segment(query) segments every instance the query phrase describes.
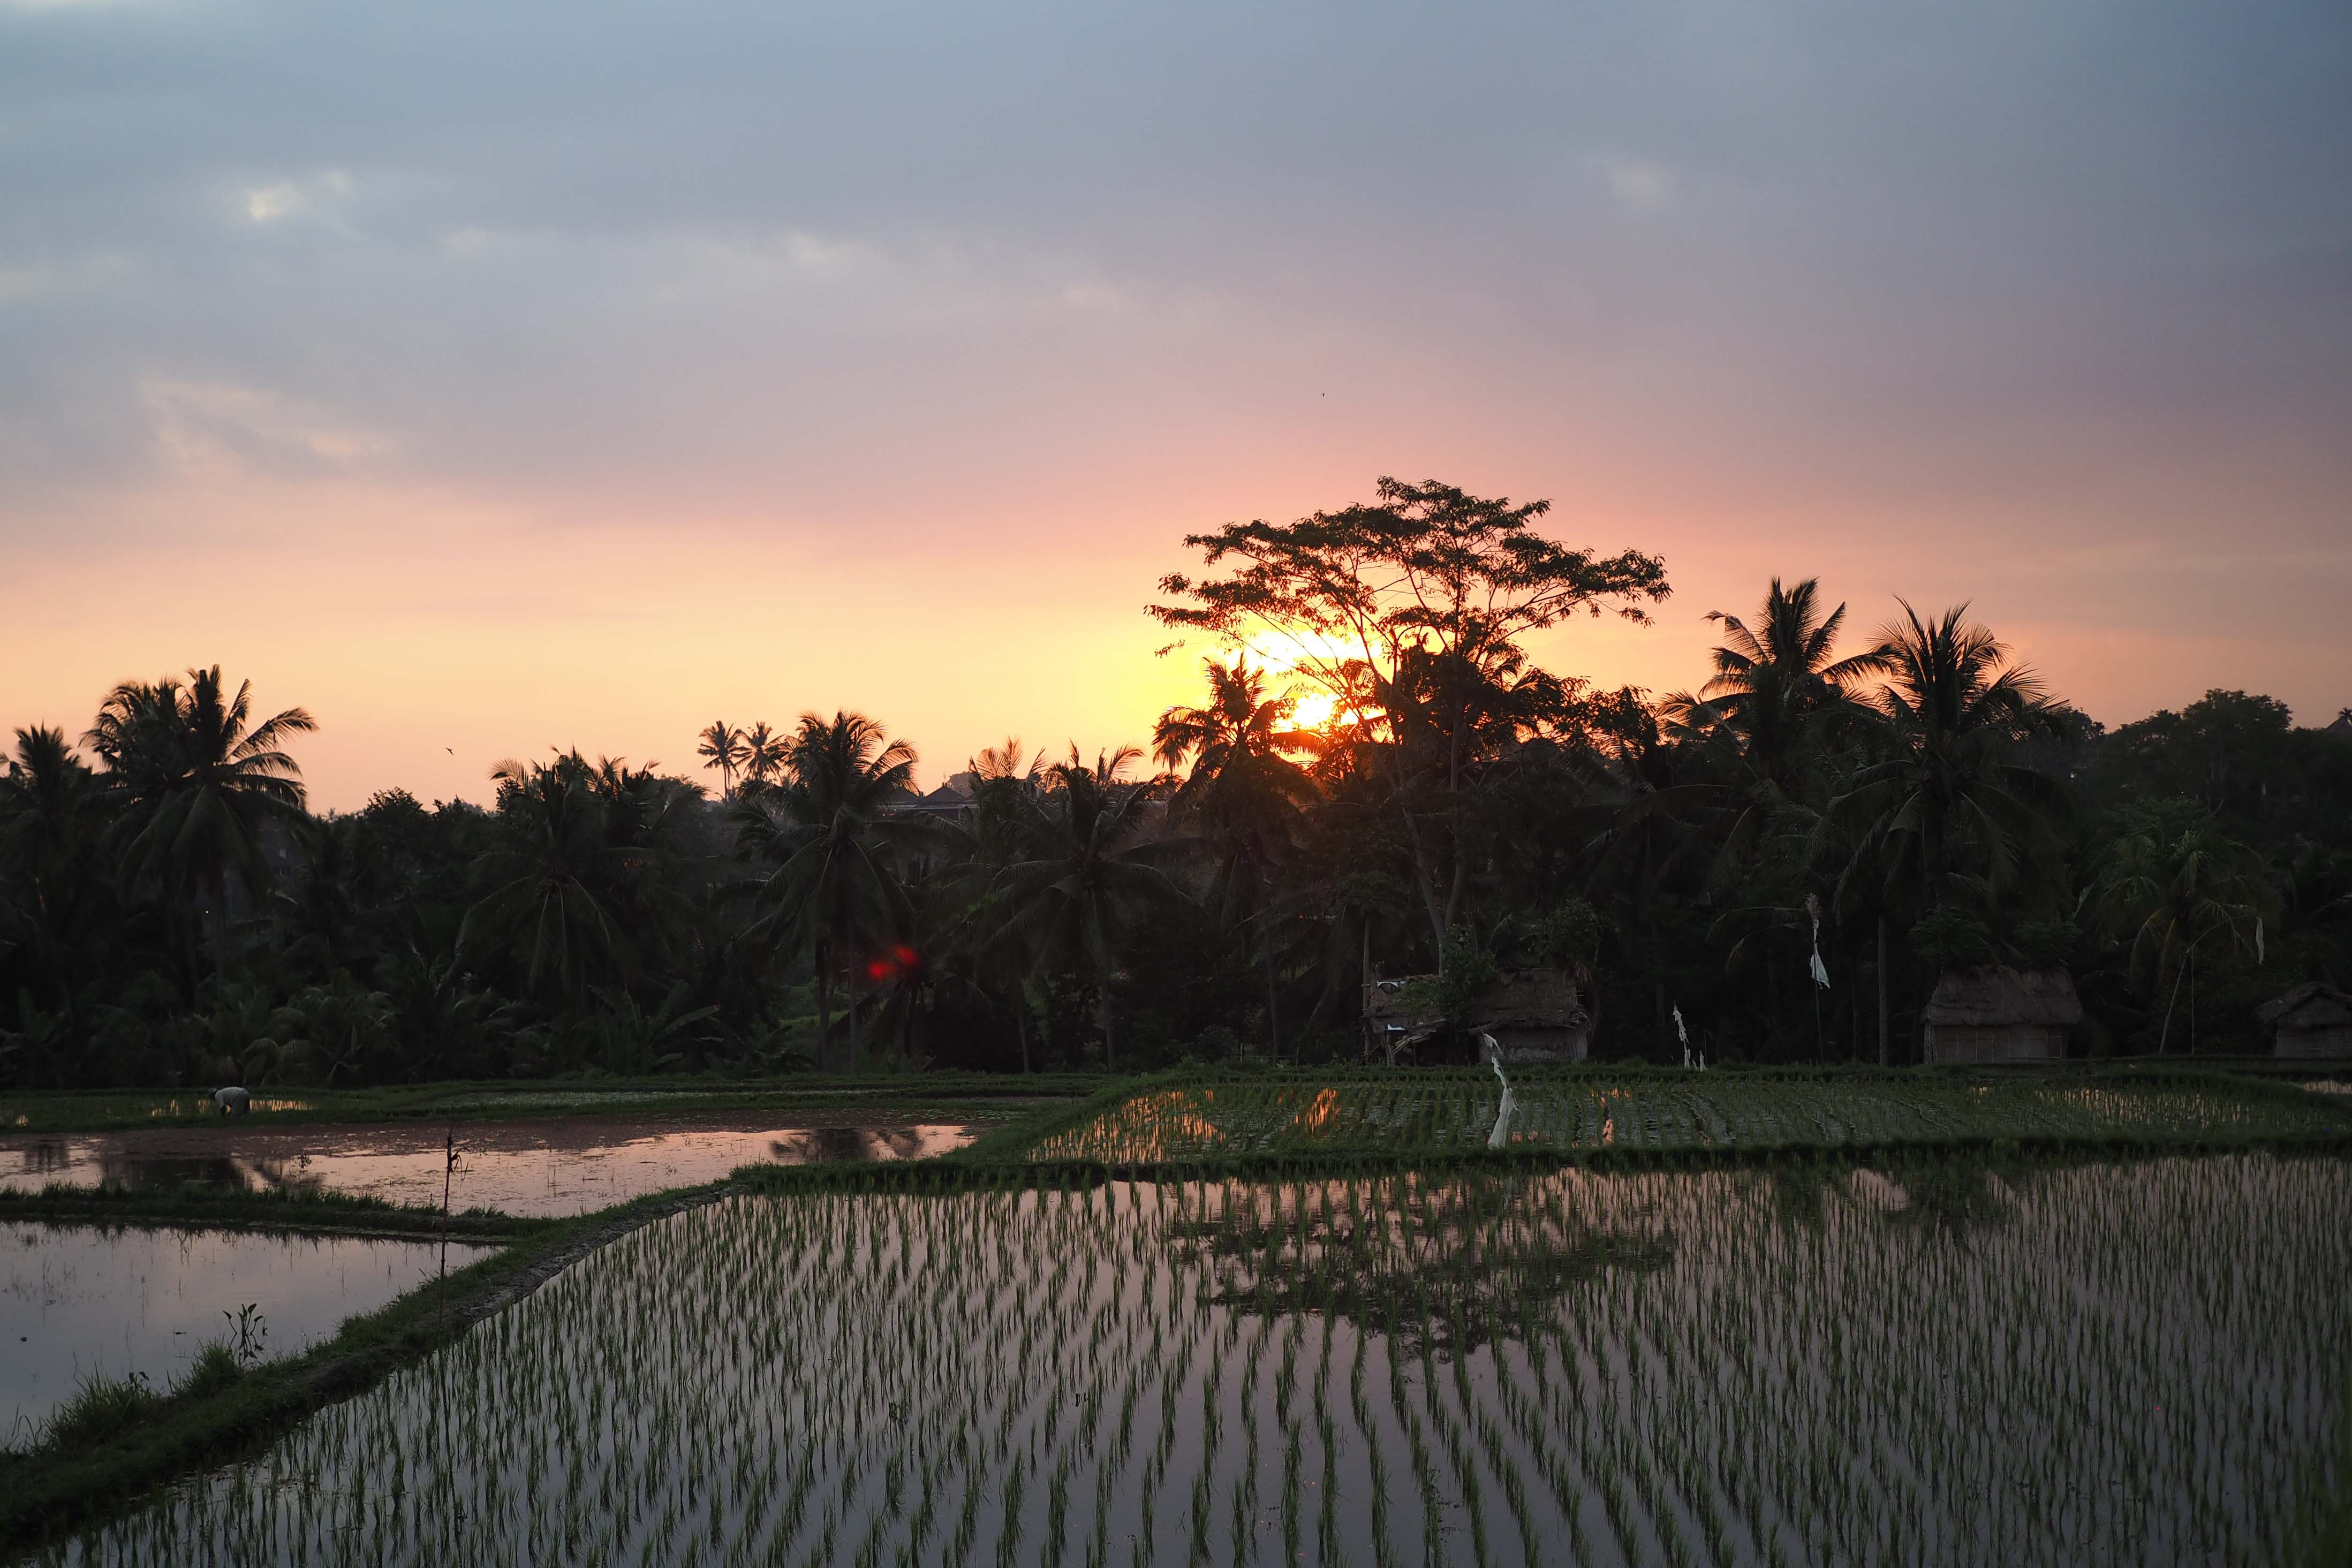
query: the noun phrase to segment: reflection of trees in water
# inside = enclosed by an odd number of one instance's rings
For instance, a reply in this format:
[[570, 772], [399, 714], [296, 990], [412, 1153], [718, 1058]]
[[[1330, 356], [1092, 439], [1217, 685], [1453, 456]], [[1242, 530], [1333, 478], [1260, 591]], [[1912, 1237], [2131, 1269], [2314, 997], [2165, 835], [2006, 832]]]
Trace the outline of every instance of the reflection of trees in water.
[[127, 1155], [119, 1151], [101, 1149], [98, 1161], [100, 1185], [154, 1187], [194, 1184], [245, 1186], [245, 1177], [236, 1162], [226, 1156]]
[[1966, 1247], [1974, 1236], [2007, 1226], [2017, 1214], [2012, 1185], [2030, 1174], [2013, 1169], [1998, 1174], [1990, 1162], [1963, 1155], [1897, 1164], [1885, 1173], [1906, 1196], [1906, 1203], [1887, 1215], [1890, 1225], [1915, 1232], [1922, 1242], [1948, 1238]]
[[98, 1158], [99, 1181], [103, 1186], [160, 1188], [195, 1185], [248, 1190], [277, 1190], [309, 1194], [324, 1190], [323, 1178], [310, 1172], [308, 1158], [247, 1158], [230, 1155], [163, 1155], [128, 1153], [101, 1147]]
[[70, 1164], [70, 1153], [66, 1141], [61, 1139], [38, 1139], [19, 1147], [21, 1173], [30, 1175], [52, 1174], [65, 1169]]
[[1353, 1182], [1224, 1188], [1216, 1213], [1175, 1221], [1170, 1232], [1179, 1255], [1212, 1260], [1220, 1280], [1213, 1301], [1272, 1317], [1318, 1311], [1392, 1337], [1411, 1350], [1465, 1354], [1493, 1340], [1527, 1340], [1570, 1288], [1620, 1270], [1647, 1272], [1664, 1268], [1673, 1257], [1674, 1240], [1638, 1213], [1622, 1210], [1609, 1224], [1554, 1179], [1482, 1174], [1439, 1181], [1409, 1176]]
[[888, 1150], [892, 1157], [901, 1159], [916, 1158], [922, 1151], [921, 1133], [912, 1128], [878, 1129], [873, 1134], [877, 1145]]
[[866, 1161], [875, 1157], [869, 1146], [867, 1130], [855, 1127], [824, 1127], [800, 1130], [771, 1142], [772, 1155], [783, 1164], [851, 1163]]
[[308, 1194], [324, 1191], [325, 1184], [320, 1176], [310, 1174], [309, 1156], [299, 1156], [292, 1162], [279, 1158], [237, 1162], [245, 1167], [247, 1186]]
[[854, 1163], [887, 1159], [913, 1159], [924, 1155], [923, 1134], [919, 1128], [824, 1127], [801, 1130], [770, 1141], [771, 1157], [786, 1164]]

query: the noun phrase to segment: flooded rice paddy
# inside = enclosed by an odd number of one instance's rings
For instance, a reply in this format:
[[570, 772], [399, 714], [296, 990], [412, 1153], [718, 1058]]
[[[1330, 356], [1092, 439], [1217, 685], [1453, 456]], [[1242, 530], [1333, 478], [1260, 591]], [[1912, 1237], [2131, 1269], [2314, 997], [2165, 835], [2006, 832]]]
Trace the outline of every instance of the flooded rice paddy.
[[[255, 1303], [267, 1323], [266, 1353], [289, 1355], [329, 1336], [350, 1316], [373, 1311], [436, 1274], [443, 1258], [438, 1244], [355, 1239], [76, 1227], [0, 1221], [0, 1445], [22, 1447], [85, 1375], [143, 1375], [161, 1392], [207, 1342], [227, 1337], [226, 1312]], [[446, 1261], [452, 1270], [485, 1256], [488, 1249], [451, 1244]]]
[[461, 1159], [449, 1190], [452, 1208], [486, 1207], [525, 1217], [561, 1217], [587, 1212], [661, 1189], [719, 1180], [740, 1165], [760, 1162], [794, 1164], [923, 1158], [961, 1147], [978, 1134], [974, 1127], [933, 1124], [796, 1125], [768, 1113], [731, 1117], [639, 1116], [433, 1124], [173, 1127], [81, 1134], [0, 1134], [0, 1189], [35, 1192], [48, 1185], [175, 1186], [193, 1180], [257, 1190], [309, 1189], [437, 1207], [442, 1203], [446, 1134], [457, 1137]]
[[1971, 1138], [2179, 1141], [2352, 1134], [2352, 1104], [2275, 1085], [2114, 1081], [2086, 1083], [2013, 1079], [1855, 1079], [1826, 1093], [1819, 1082], [1734, 1074], [1641, 1075], [1616, 1082], [1590, 1073], [1550, 1074], [1518, 1071], [1508, 1092], [1486, 1074], [1383, 1076], [1326, 1084], [1239, 1082], [1151, 1091], [1125, 1101], [1081, 1125], [1036, 1142], [1030, 1158], [1150, 1162], [1260, 1153], [1310, 1152], [1340, 1145], [1381, 1147], [1675, 1150], [1874, 1145]]
[[1995, 1172], [1978, 1166], [1550, 1175], [735, 1198], [635, 1231], [422, 1364], [307, 1421], [266, 1454], [47, 1554], [47, 1563], [1339, 1563], [2133, 1564], [2273, 1562], [2352, 1396], [2352, 1163], [2220, 1155]]

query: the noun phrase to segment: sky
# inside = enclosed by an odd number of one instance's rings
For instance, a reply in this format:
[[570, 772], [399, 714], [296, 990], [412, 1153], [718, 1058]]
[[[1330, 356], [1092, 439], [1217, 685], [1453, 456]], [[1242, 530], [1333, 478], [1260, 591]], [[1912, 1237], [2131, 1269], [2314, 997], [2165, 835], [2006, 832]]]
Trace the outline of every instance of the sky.
[[1662, 555], [1675, 591], [1648, 628], [1580, 621], [1536, 644], [1554, 670], [1665, 692], [1704, 679], [1709, 610], [1749, 611], [1770, 576], [1816, 576], [1864, 631], [1896, 609], [1966, 601], [2062, 693], [2112, 726], [2225, 686], [2272, 693], [2314, 725], [2352, 702], [2352, 16], [2342, 0], [1676, 0], [1529, 5], [715, 4], [0, 0], [0, 722], [82, 728], [111, 685], [215, 663], [322, 725], [298, 750], [318, 805], [352, 809], [380, 787], [482, 800], [497, 760], [572, 746], [689, 771], [699, 728], [855, 706], [916, 743], [929, 783], [1008, 733], [1055, 748], [1139, 740], [1200, 674], [1141, 611], [1190, 532], [1366, 500], [1381, 474], [1556, 503], [1548, 528], [1571, 544]]

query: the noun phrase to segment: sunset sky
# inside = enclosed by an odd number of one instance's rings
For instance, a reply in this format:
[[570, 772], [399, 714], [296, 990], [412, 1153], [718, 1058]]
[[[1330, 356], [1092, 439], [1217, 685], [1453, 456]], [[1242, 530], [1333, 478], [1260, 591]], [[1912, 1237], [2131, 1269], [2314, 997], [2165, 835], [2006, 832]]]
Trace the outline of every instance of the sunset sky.
[[2352, 701], [2352, 9], [2339, 0], [1632, 4], [1597, 6], [321, 4], [317, 0], [0, 0], [0, 723], [83, 727], [112, 682], [216, 662], [323, 725], [299, 750], [320, 805], [352, 808], [381, 786], [482, 800], [493, 761], [566, 745], [688, 770], [700, 727], [860, 706], [919, 746], [929, 784], [989, 741], [1139, 741], [1198, 671], [1140, 612], [1188, 531], [1367, 499], [1379, 474], [1556, 503], [1551, 530], [1573, 543], [1662, 554], [1675, 591], [1649, 630], [1584, 622], [1538, 645], [1554, 669], [1665, 691], [1701, 681], [1709, 609], [1749, 610], [1770, 574], [1817, 575], [1860, 624], [1962, 599], [2095, 716], [2118, 724], [2223, 685], [2271, 692], [2315, 725]]

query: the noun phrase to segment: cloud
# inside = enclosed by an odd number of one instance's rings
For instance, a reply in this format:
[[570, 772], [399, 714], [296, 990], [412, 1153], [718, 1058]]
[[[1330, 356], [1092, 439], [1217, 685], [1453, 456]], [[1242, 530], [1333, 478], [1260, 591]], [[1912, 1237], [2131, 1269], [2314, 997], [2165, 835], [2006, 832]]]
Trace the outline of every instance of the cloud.
[[[1555, 498], [1570, 538], [1663, 549], [1688, 594], [1748, 603], [1748, 576], [1845, 569], [1856, 599], [2032, 582], [2042, 620], [2071, 599], [2087, 623], [2126, 582], [2131, 613], [2193, 633], [2228, 616], [2184, 571], [2117, 566], [2116, 549], [2178, 563], [2228, 548], [2296, 567], [2315, 593], [2352, 591], [2326, 549], [2352, 504], [2352, 207], [2351, 10], [2290, 0], [2218, 9], [2163, 0], [2123, 28], [2114, 0], [1856, 7], [1801, 0], [1664, 0], [1639, 6], [1309, 6], [818, 5], [532, 0], [320, 8], [291, 0], [27, 6], [0, 0], [0, 550], [102, 514], [92, 565], [192, 526], [172, 498], [202, 481], [222, 517], [272, 509], [325, 554], [452, 501], [530, 522], [555, 553], [592, 536], [617, 556], [783, 541], [804, 574], [759, 589], [791, 612], [871, 591], [916, 559], [950, 591], [981, 560], [1044, 622], [1129, 609], [1192, 528], [1347, 502], [1383, 471]], [[893, 614], [945, 641], [985, 639], [988, 618], [940, 597]], [[529, 589], [488, 572], [484, 596]]]
[[1596, 153], [1591, 161], [1610, 192], [1622, 205], [1649, 212], [1668, 205], [1676, 196], [1677, 182], [1672, 170], [1661, 162], [1615, 152]]
[[353, 178], [344, 170], [329, 170], [301, 180], [281, 180], [243, 189], [239, 193], [246, 216], [255, 224], [266, 225], [290, 215], [318, 213], [339, 204], [353, 193]]
[[89, 294], [102, 289], [135, 273], [137, 264], [131, 256], [119, 252], [100, 252], [65, 262], [0, 263], [0, 306], [26, 304]]
[[247, 214], [256, 223], [266, 223], [298, 210], [301, 199], [299, 190], [291, 183], [280, 183], [246, 191], [244, 196]]
[[342, 469], [394, 453], [398, 444], [387, 434], [360, 427], [331, 413], [269, 391], [226, 383], [152, 378], [142, 381], [137, 392], [150, 417], [153, 441], [171, 464], [190, 476], [215, 477], [248, 472], [313, 474]]

